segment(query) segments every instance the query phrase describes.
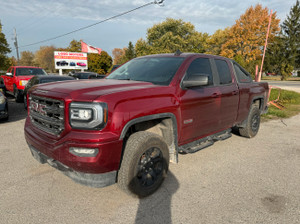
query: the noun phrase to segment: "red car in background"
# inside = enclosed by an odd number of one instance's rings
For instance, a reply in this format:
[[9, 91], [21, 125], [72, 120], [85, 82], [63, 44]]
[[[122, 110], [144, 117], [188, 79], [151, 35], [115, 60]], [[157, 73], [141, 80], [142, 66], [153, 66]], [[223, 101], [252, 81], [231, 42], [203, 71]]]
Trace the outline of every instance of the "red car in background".
[[1, 76], [0, 82], [3, 86], [4, 93], [6, 94], [7, 92], [15, 96], [16, 102], [23, 102], [23, 95], [24, 89], [26, 85], [31, 78], [36, 75], [47, 75], [47, 74], [42, 68], [29, 66], [12, 66], [8, 69], [6, 74]]
[[83, 67], [87, 66], [86, 65], [85, 63], [79, 62], [78, 61], [77, 65]]

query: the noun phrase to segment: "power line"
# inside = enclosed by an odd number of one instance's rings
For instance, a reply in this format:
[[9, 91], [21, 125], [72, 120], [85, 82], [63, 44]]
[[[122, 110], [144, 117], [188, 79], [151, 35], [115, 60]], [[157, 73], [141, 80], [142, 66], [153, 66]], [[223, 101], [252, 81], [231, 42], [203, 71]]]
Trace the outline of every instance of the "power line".
[[155, 1], [147, 3], [143, 5], [130, 10], [116, 15], [103, 20], [90, 25], [86, 26], [80, 28], [58, 36], [47, 39], [33, 43], [21, 46], [18, 48], [23, 48], [34, 45], [46, 42], [52, 40], [60, 38], [71, 34], [91, 27], [105, 22], [130, 13], [137, 10], [153, 4], [163, 5], [164, 0], [155, 0]]

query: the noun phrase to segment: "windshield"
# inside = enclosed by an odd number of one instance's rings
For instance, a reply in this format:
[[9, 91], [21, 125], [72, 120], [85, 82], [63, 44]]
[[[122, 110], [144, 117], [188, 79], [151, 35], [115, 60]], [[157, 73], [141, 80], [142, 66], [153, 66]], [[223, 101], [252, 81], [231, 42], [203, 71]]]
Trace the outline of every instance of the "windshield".
[[137, 58], [130, 61], [111, 73], [107, 78], [108, 79], [126, 80], [130, 80], [150, 82], [154, 84], [163, 85], [169, 85], [176, 72], [181, 64], [185, 58], [181, 57], [148, 57], [144, 58]]
[[17, 68], [16, 71], [16, 76], [25, 76], [40, 75], [47, 75], [47, 74], [43, 69], [39, 68]]

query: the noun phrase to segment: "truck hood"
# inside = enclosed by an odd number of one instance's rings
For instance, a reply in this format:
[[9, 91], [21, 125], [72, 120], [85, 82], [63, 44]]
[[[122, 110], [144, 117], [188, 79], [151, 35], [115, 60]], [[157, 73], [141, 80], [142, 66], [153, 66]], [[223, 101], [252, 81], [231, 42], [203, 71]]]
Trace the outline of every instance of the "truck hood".
[[137, 81], [121, 80], [103, 79], [97, 80], [93, 79], [93, 80], [68, 81], [64, 82], [50, 83], [39, 85], [32, 91], [41, 91], [44, 93], [50, 92], [47, 95], [51, 94], [51, 92], [59, 93], [63, 95], [68, 96], [72, 99], [78, 101], [92, 101], [101, 96], [117, 92], [121, 92], [133, 90], [152, 88], [156, 86], [151, 83]]

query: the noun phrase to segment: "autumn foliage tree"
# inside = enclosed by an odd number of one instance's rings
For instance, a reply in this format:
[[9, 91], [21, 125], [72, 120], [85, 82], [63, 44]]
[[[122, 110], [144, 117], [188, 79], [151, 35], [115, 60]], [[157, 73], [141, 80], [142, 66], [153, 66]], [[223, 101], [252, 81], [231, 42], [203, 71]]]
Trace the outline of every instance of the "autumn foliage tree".
[[20, 57], [19, 65], [28, 66], [34, 66], [34, 53], [33, 53], [30, 51], [25, 51], [21, 52], [21, 59]]
[[110, 55], [105, 51], [102, 51], [101, 54], [88, 54], [88, 67], [89, 71], [95, 72], [101, 74], [106, 74], [111, 67], [112, 65], [112, 59]]
[[51, 72], [55, 72], [54, 57], [54, 51], [56, 50], [54, 46], [41, 46], [39, 50], [35, 53], [35, 63], [36, 65], [41, 67], [45, 69], [46, 71]]
[[[234, 58], [238, 57], [245, 61], [249, 65], [251, 65], [251, 71], [255, 65], [251, 63], [261, 59], [263, 48], [265, 41], [266, 35], [269, 19], [270, 14], [269, 13], [268, 8], [264, 8], [259, 3], [254, 7], [252, 6], [246, 10], [246, 11], [236, 22], [230, 29], [228, 33], [227, 40], [222, 46], [221, 55], [230, 58]], [[270, 29], [269, 37], [269, 41], [272, 42], [280, 30], [279, 25], [279, 18], [278, 20], [275, 11], [272, 16], [272, 21]]]
[[209, 54], [220, 55], [221, 53], [223, 44], [227, 41], [229, 34], [230, 28], [228, 27], [223, 30], [221, 29], [217, 30], [214, 34], [208, 37], [207, 42], [207, 48], [205, 52], [205, 53]]
[[125, 57], [125, 53], [126, 49], [125, 46], [123, 49], [119, 48], [114, 48], [112, 52], [113, 58], [113, 63], [114, 65], [118, 64], [122, 64], [126, 61]]

